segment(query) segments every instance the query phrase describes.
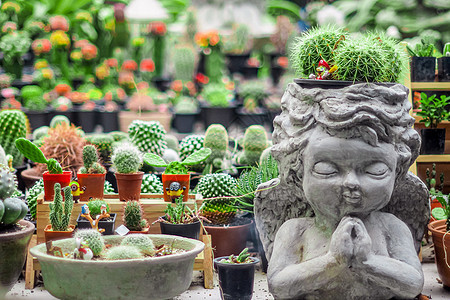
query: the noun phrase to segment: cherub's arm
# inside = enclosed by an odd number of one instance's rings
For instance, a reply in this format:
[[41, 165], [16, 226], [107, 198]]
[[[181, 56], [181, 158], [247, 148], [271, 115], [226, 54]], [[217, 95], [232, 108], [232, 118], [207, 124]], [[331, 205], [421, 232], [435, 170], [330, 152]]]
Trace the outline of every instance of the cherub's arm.
[[[421, 292], [424, 280], [421, 266], [415, 250], [411, 233], [407, 226], [401, 221], [392, 215], [384, 214], [380, 221], [385, 229], [388, 256], [374, 254], [372, 251], [361, 250], [360, 243], [355, 241], [355, 263], [353, 266], [356, 272], [360, 269], [360, 274], [368, 278], [374, 284], [390, 290], [396, 298], [413, 298]], [[363, 224], [361, 233], [356, 230], [357, 240], [359, 235], [366, 236], [367, 232]]]
[[341, 222], [337, 229], [339, 238], [331, 238], [330, 250], [324, 255], [305, 261], [303, 259], [304, 244], [307, 242], [304, 235], [314, 225], [301, 219], [291, 219], [282, 225], [277, 233], [274, 243], [274, 249], [269, 264], [268, 277], [269, 289], [276, 299], [286, 299], [301, 298], [305, 295], [312, 294], [319, 289], [323, 290], [327, 288], [332, 289], [336, 287], [336, 277], [341, 275], [346, 270], [348, 270], [348, 262], [353, 250], [350, 234], [351, 230], [346, 222]]

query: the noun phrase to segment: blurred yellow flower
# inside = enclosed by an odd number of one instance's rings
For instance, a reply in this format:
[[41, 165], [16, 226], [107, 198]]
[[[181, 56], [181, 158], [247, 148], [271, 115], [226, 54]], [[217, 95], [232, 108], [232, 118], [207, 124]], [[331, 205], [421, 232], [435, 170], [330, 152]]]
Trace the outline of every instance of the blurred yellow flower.
[[8, 10], [13, 10], [16, 12], [14, 13], [19, 13], [21, 9], [20, 5], [14, 2], [5, 2], [1, 7], [1, 9], [5, 11]]
[[70, 40], [68, 36], [65, 32], [61, 30], [57, 30], [52, 33], [50, 37], [50, 42], [51, 40], [52, 45], [59, 47], [64, 47], [69, 48], [70, 44]]
[[54, 74], [52, 70], [49, 68], [45, 68], [41, 70], [43, 78], [48, 79], [53, 79]]

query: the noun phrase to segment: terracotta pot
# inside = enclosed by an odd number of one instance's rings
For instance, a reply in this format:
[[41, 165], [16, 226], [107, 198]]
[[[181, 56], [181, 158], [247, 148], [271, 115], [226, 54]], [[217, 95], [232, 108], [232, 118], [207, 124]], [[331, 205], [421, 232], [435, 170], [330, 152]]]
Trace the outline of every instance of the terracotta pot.
[[75, 225], [69, 225], [68, 230], [66, 231], [54, 231], [52, 230], [52, 226], [53, 225], [49, 224], [44, 228], [44, 232], [45, 240], [46, 242], [51, 241], [59, 240], [69, 238], [71, 238], [74, 230], [75, 230]]
[[5, 294], [11, 289], [16, 282], [23, 268], [28, 248], [28, 244], [35, 229], [35, 227], [30, 221], [20, 220], [18, 223], [24, 228], [22, 230], [10, 233], [0, 234], [0, 299], [3, 299]]
[[92, 198], [96, 198], [103, 199], [104, 191], [105, 174], [77, 174], [78, 181], [81, 190], [84, 186], [84, 192], [80, 196], [80, 201], [88, 201]]
[[[448, 288], [450, 287], [450, 232], [446, 235], [446, 220], [437, 220], [428, 224], [428, 229], [432, 232], [432, 236], [435, 250], [435, 259], [439, 276], [442, 281], [443, 285]], [[445, 253], [444, 250], [444, 244], [445, 246]], [[445, 234], [445, 239], [443, 238]]]
[[142, 180], [144, 172], [140, 172], [129, 174], [115, 173], [115, 178], [116, 176], [119, 197], [120, 201], [124, 201], [139, 200], [140, 198], [140, 194], [141, 190]]
[[63, 191], [62, 189], [70, 184], [72, 173], [71, 171], [63, 171], [63, 174], [51, 174], [47, 171], [43, 173], [44, 189], [44, 197], [45, 201], [53, 201], [54, 197], [54, 184], [56, 183], [60, 183], [61, 187], [61, 193], [63, 196]]
[[228, 256], [232, 254], [239, 254], [246, 246], [247, 237], [249, 233], [253, 220], [247, 224], [236, 226], [231, 226], [227, 227], [223, 226], [204, 226], [207, 233], [211, 235], [212, 243], [212, 247], [214, 250], [214, 257]]
[[[162, 177], [164, 201], [166, 202], [170, 202], [174, 203], [176, 198], [178, 198], [182, 193], [183, 197], [183, 202], [186, 202], [188, 200], [188, 196], [190, 183], [190, 174], [164, 174], [163, 172]], [[175, 182], [178, 182], [180, 189], [176, 191], [170, 188], [170, 185]]]

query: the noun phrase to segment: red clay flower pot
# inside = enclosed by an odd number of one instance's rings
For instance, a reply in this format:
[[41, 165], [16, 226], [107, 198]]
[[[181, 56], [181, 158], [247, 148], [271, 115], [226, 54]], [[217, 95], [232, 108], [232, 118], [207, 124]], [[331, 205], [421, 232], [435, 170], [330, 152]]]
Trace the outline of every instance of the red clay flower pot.
[[84, 186], [84, 192], [80, 196], [80, 201], [88, 201], [92, 198], [96, 198], [103, 199], [104, 191], [105, 174], [77, 174], [78, 182], [81, 190]]
[[[446, 220], [438, 220], [432, 222], [428, 224], [428, 228], [432, 233], [432, 237], [434, 245], [435, 251], [435, 260], [439, 276], [443, 283], [444, 287], [450, 287], [450, 232], [446, 234]], [[445, 249], [443, 248], [445, 244]]]
[[212, 247], [214, 250], [214, 257], [228, 256], [232, 254], [239, 254], [246, 246], [247, 237], [249, 233], [253, 221], [246, 224], [235, 226], [209, 226], [205, 225], [205, 230], [211, 235], [212, 243]]
[[47, 201], [53, 201], [54, 197], [54, 187], [55, 183], [60, 183], [61, 187], [61, 193], [63, 196], [63, 188], [69, 185], [71, 181], [72, 173], [71, 171], [63, 171], [63, 174], [51, 174], [47, 171], [43, 173], [44, 191], [44, 200]]
[[116, 171], [115, 176], [117, 181], [118, 191], [120, 201], [124, 201], [139, 200], [141, 191], [142, 180], [144, 172], [140, 171], [140, 172], [128, 174], [118, 173]]
[[[186, 202], [188, 199], [189, 188], [190, 182], [190, 174], [164, 174], [163, 172], [162, 177], [163, 188], [164, 202], [170, 202], [174, 203], [174, 200], [182, 194], [183, 196], [183, 202]], [[179, 182], [179, 185], [175, 184]]]
[[60, 240], [62, 239], [71, 238], [75, 229], [75, 225], [69, 225], [68, 230], [66, 231], [54, 231], [52, 230], [52, 226], [53, 225], [49, 224], [44, 228], [44, 232], [45, 242], [52, 241]]

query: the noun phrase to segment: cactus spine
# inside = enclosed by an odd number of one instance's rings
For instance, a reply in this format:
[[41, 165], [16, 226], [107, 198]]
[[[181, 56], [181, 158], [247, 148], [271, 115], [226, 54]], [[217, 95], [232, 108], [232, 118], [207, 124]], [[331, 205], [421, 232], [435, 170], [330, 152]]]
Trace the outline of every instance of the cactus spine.
[[144, 174], [142, 183], [141, 188], [141, 193], [145, 194], [148, 193], [155, 193], [162, 194], [163, 192], [163, 185], [161, 180], [156, 175], [152, 174]]
[[59, 183], [55, 183], [54, 188], [54, 201], [48, 205], [50, 210], [49, 215], [50, 222], [52, 226], [52, 231], [67, 231], [69, 224], [74, 202], [72, 196], [70, 187], [66, 187], [63, 189], [65, 202], [63, 206], [61, 191], [61, 187]]
[[19, 152], [15, 145], [15, 140], [20, 137], [24, 138], [26, 137], [29, 125], [28, 124], [28, 120], [26, 116], [22, 111], [18, 110], [2, 110], [0, 113], [0, 144], [3, 148], [6, 154], [9, 154], [13, 156], [13, 167], [20, 166], [23, 162], [23, 154]]
[[75, 239], [79, 238], [80, 239], [87, 243], [88, 247], [93, 251], [94, 256], [98, 256], [102, 252], [105, 247], [104, 240], [101, 234], [97, 230], [93, 229], [87, 229], [85, 230], [78, 230], [75, 234]]
[[138, 148], [131, 144], [123, 143], [115, 148], [113, 154], [111, 158], [114, 165], [118, 173], [136, 173], [142, 165], [143, 160], [142, 155]]
[[121, 246], [116, 246], [110, 249], [105, 255], [105, 259], [110, 260], [115, 260], [134, 259], [143, 258], [143, 254], [136, 247], [132, 246], [120, 245]]
[[252, 125], [247, 128], [244, 135], [243, 147], [243, 151], [238, 157], [238, 164], [254, 165], [258, 163], [261, 155], [264, 150], [269, 146], [269, 142], [268, 138], [267, 133], [264, 127], [260, 125]]
[[129, 230], [134, 231], [140, 231], [148, 225], [147, 220], [143, 219], [143, 210], [141, 204], [137, 201], [127, 201], [125, 205], [124, 203], [123, 223]]
[[150, 121], [150, 122], [138, 120], [134, 120], [128, 127], [128, 132], [131, 140], [133, 144], [137, 146], [142, 153], [148, 153], [146, 152], [154, 153], [160, 156], [162, 156], [167, 146], [165, 139], [166, 132], [164, 128], [159, 121]]

